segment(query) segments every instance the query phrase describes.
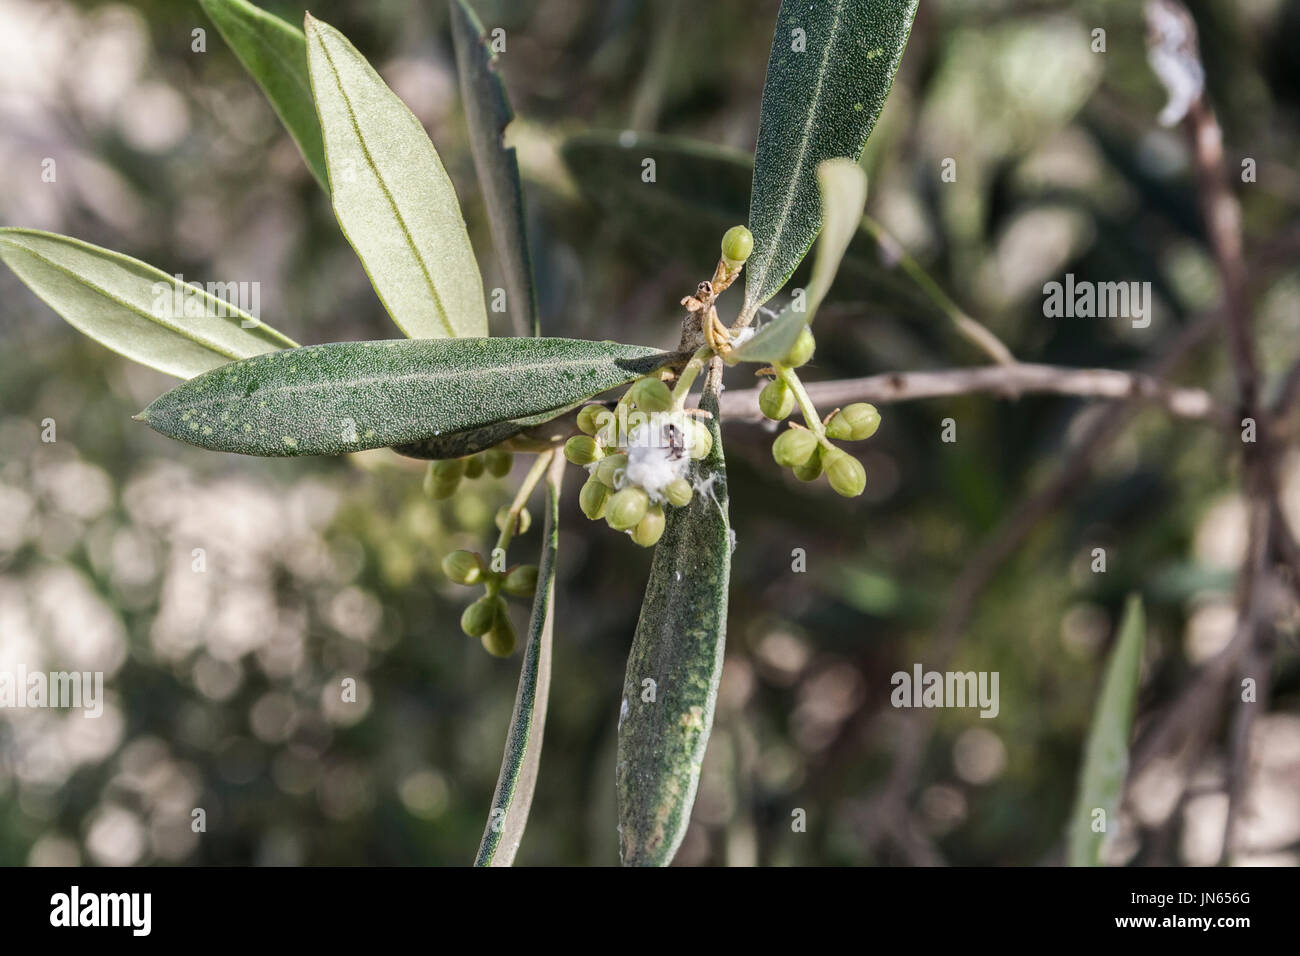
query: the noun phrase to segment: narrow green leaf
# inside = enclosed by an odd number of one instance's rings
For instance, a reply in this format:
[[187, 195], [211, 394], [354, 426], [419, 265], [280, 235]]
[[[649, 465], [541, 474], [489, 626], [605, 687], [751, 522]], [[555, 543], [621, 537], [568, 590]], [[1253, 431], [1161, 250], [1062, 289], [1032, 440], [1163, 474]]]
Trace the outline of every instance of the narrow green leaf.
[[726, 472], [718, 423], [717, 392], [706, 387], [699, 406], [715, 416], [708, 424], [714, 440], [710, 455], [697, 465], [693, 478], [700, 489], [685, 508], [668, 508], [665, 531], [655, 550], [646, 592], [628, 660], [619, 719], [616, 774], [621, 859], [624, 865], [668, 865], [674, 856], [687, 828], [712, 723], [724, 651], [731, 548]]
[[[297, 344], [236, 306], [133, 258], [65, 236], [30, 229], [2, 228], [0, 232], [0, 257], [31, 290], [76, 329], [119, 354], [168, 374], [185, 379], [229, 362]], [[220, 291], [239, 293], [225, 283]]]
[[861, 225], [867, 193], [867, 176], [853, 160], [833, 159], [823, 162], [817, 171], [822, 213], [825, 224], [819, 238], [811, 279], [802, 304], [804, 308], [798, 311], [790, 304], [774, 319], [732, 352], [734, 361], [780, 362], [792, 349], [801, 330], [812, 321], [834, 280], [845, 252]]
[[481, 279], [453, 185], [422, 125], [342, 33], [308, 14], [305, 21], [310, 77], [323, 135], [333, 204], [341, 228], [360, 258], [380, 299], [399, 328], [410, 338], [479, 337], [488, 333]]
[[834, 280], [849, 244], [861, 226], [867, 195], [867, 175], [855, 161], [836, 157], [821, 163], [816, 172], [824, 224], [818, 241], [812, 276], [807, 291], [809, 321], [824, 299]]
[[824, 160], [841, 156], [858, 160], [888, 94], [909, 35], [918, 0], [782, 0], [765, 79], [750, 206], [750, 227], [755, 239], [754, 253], [746, 265], [745, 313], [752, 314], [784, 285], [809, 249], [821, 225], [815, 171]]
[[295, 26], [244, 0], [199, 0], [202, 7], [245, 68], [262, 90], [297, 145], [311, 171], [323, 188], [329, 188], [320, 126], [312, 94], [308, 68], [306, 42], [303, 32]]
[[484, 27], [466, 0], [455, 0], [450, 4], [452, 35], [473, 159], [487, 211], [493, 240], [505, 277], [508, 310], [518, 335], [540, 335], [539, 319], [527, 236], [523, 196], [515, 148], [504, 145], [504, 132], [514, 116], [502, 81], [496, 69], [496, 55], [484, 40]]
[[[1144, 612], [1140, 596], [1132, 594], [1127, 601], [1118, 639], [1109, 659], [1086, 746], [1076, 802], [1069, 826], [1069, 861], [1072, 866], [1100, 866], [1100, 852], [1107, 832], [1112, 832], [1118, 823], [1118, 814], [1128, 770], [1129, 746], [1145, 638]], [[1100, 832], [1094, 830], [1099, 821], [1106, 828]], [[1099, 809], [1105, 816], [1096, 815]]]
[[807, 312], [796, 311], [792, 305], [787, 305], [774, 319], [760, 329], [754, 336], [735, 348], [727, 359], [731, 362], [754, 362], [763, 364], [780, 363], [794, 348], [800, 331], [809, 323]]
[[216, 368], [158, 397], [139, 417], [162, 434], [214, 450], [272, 457], [336, 454], [406, 444], [562, 409], [657, 369], [669, 356], [644, 347], [556, 338], [477, 338], [333, 343], [275, 352]]
[[510, 866], [513, 862], [525, 828], [538, 774], [549, 691], [554, 621], [555, 563], [558, 546], [559, 503], [565, 459], [556, 453], [547, 474], [547, 507], [537, 585], [528, 630], [515, 705], [507, 737], [505, 752], [491, 809], [475, 862], [476, 866]]

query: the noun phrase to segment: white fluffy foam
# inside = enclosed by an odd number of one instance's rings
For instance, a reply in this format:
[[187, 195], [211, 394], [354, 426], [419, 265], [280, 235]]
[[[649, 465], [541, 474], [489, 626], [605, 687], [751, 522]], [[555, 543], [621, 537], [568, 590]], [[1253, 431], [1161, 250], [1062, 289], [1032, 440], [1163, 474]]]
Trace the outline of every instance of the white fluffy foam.
[[[675, 451], [662, 436], [662, 431], [666, 426], [661, 424], [656, 435], [656, 426], [648, 424], [638, 424], [629, 432], [627, 449], [628, 463], [619, 486], [630, 485], [642, 487], [654, 502], [661, 504], [666, 500], [665, 489], [671, 482], [686, 475], [690, 462], [689, 452], [680, 448]], [[679, 430], [684, 429], [684, 423], [675, 423]]]

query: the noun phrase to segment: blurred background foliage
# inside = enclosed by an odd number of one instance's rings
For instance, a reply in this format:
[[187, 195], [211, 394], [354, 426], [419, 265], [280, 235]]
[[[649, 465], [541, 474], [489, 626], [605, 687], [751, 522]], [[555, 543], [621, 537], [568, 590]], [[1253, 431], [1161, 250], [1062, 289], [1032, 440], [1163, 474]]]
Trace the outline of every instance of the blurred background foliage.
[[[0, 269], [0, 668], [105, 670], [110, 702], [98, 721], [61, 711], [0, 711], [0, 864], [465, 864], [473, 858], [495, 782], [520, 659], [492, 660], [456, 626], [468, 594], [437, 571], [450, 548], [484, 549], [511, 482], [483, 478], [446, 503], [422, 497], [418, 466], [382, 452], [338, 460], [263, 461], [208, 453], [164, 440], [129, 417], [172, 383], [85, 340]], [[935, 856], [960, 865], [1060, 862], [1085, 732], [1125, 592], [1143, 593], [1149, 621], [1137, 734], [1229, 639], [1246, 530], [1232, 435], [1144, 410], [997, 576], [962, 635], [953, 667], [1001, 673], [999, 717], [940, 711], [904, 818], [877, 820], [870, 802], [889, 772], [900, 713], [889, 706], [892, 672], [937, 664], [932, 638], [955, 578], [980, 541], [1056, 469], [1096, 406], [1062, 397], [976, 397], [886, 407], [880, 433], [862, 449], [868, 492], [852, 502], [782, 477], [760, 425], [726, 428], [737, 539], [727, 658], [718, 715], [682, 864], [887, 864], [919, 861], [877, 830], [903, 826]], [[1155, 125], [1165, 94], [1146, 64], [1140, 3], [924, 0], [897, 82], [868, 148], [869, 212], [1024, 360], [1131, 368], [1151, 360], [1220, 296], [1182, 134]], [[0, 222], [67, 232], [199, 281], [259, 281], [262, 316], [301, 343], [396, 336], [291, 140], [196, 3], [0, 0]], [[513, 100], [545, 333], [666, 345], [676, 342], [678, 299], [711, 271], [721, 228], [746, 218], [748, 171], [777, 0], [479, 0], [483, 23], [507, 31], [501, 68]], [[613, 766], [618, 694], [650, 555], [580, 517], [572, 474], [562, 525], [554, 679], [539, 787], [519, 863], [616, 863]], [[1298, 0], [1191, 0], [1231, 169], [1253, 157], [1259, 182], [1238, 186], [1263, 369], [1271, 389], [1295, 357], [1300, 320], [1300, 68]], [[311, 12], [346, 32], [424, 122], [460, 192], [488, 289], [501, 284], [471, 166], [443, 2], [314, 0]], [[981, 361], [868, 244], [843, 273], [820, 317], [814, 380]], [[1197, 747], [1147, 762], [1132, 779], [1112, 862], [1214, 863], [1223, 837], [1226, 725], [1213, 724]], [[1300, 861], [1300, 725], [1294, 605], [1286, 605], [1266, 710], [1255, 722], [1243, 845], [1233, 862]], [[1041, 284], [1069, 271], [1079, 279], [1151, 281], [1158, 301], [1150, 329], [1117, 320], [1043, 318]], [[661, 160], [659, 181], [628, 199], [609, 162], [564, 139], [593, 129], [637, 156], [655, 156], [654, 133], [730, 150], [708, 179]], [[1232, 399], [1232, 379], [1217, 335], [1185, 363], [1179, 378]], [[1284, 462], [1285, 508], [1300, 528], [1300, 460]], [[265, 0], [267, 9], [300, 23], [302, 3]], [[358, 680], [358, 703], [338, 703], [342, 678]], [[538, 546], [536, 530], [513, 545], [512, 561]], [[955, 445], [939, 441], [946, 417], [959, 423]], [[957, 182], [939, 181], [945, 157], [957, 159]], [[1104, 575], [1088, 569], [1095, 547], [1108, 553]], [[1106, 29], [1107, 52], [1090, 51], [1093, 28]], [[207, 811], [207, 833], [191, 832], [194, 807]], [[806, 550], [807, 573], [792, 573], [793, 548]], [[41, 181], [44, 158], [57, 160], [57, 182]], [[57, 442], [41, 442], [42, 420], [56, 421]], [[191, 50], [194, 29], [206, 30], [206, 53]]]

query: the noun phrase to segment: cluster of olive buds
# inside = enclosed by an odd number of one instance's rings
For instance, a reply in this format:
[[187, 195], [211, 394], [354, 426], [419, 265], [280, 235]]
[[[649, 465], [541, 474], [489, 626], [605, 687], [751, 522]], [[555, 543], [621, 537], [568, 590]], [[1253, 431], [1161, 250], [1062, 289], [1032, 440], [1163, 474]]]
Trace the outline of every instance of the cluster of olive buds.
[[[806, 482], [814, 481], [824, 473], [833, 489], [843, 497], [856, 497], [864, 491], [866, 479], [864, 466], [854, 457], [831, 443], [829, 439], [860, 440], [870, 437], [879, 427], [880, 415], [873, 405], [856, 403], [832, 413], [823, 424], [824, 434], [820, 436], [812, 430], [794, 423], [775, 440], [772, 450], [774, 460], [783, 467], [790, 467], [797, 478]], [[768, 385], [764, 391], [783, 384], [779, 380]], [[779, 389], [769, 403], [779, 400]]]
[[712, 437], [707, 427], [675, 402], [672, 392], [661, 378], [651, 376], [635, 381], [612, 410], [602, 405], [585, 406], [576, 419], [581, 434], [571, 437], [563, 450], [568, 461], [586, 467], [590, 475], [580, 492], [579, 505], [589, 520], [604, 519], [613, 530], [627, 533], [638, 545], [649, 548], [659, 541], [665, 526], [664, 505], [683, 507], [692, 500], [695, 490], [687, 477], [690, 461], [705, 458], [712, 448]]
[[[772, 448], [773, 457], [780, 466], [791, 468], [798, 479], [810, 483], [825, 473], [832, 488], [843, 497], [858, 497], [865, 488], [865, 468], [856, 458], [834, 445], [831, 440], [856, 441], [870, 438], [878, 429], [881, 419], [877, 409], [868, 403], [855, 403], [834, 411], [824, 420], [811, 427], [789, 423], [789, 428], [777, 437]], [[797, 400], [796, 394], [779, 369], [793, 369], [805, 365], [815, 353], [815, 341], [809, 328], [804, 327], [789, 354], [776, 368], [765, 371], [778, 375], [761, 390], [759, 397], [760, 410], [765, 417], [778, 422], [786, 420], [793, 413]]]
[[[488, 652], [499, 657], [509, 656], [515, 649], [517, 638], [503, 594], [526, 598], [532, 598], [537, 585], [538, 567], [530, 564], [518, 565], [501, 572], [493, 571], [478, 553], [459, 549], [445, 556], [441, 567], [450, 580], [465, 585], [482, 584], [485, 594], [465, 609], [461, 617], [461, 628], [469, 637], [477, 637]], [[520, 513], [521, 527], [523, 523], [525, 511]]]
[[458, 488], [463, 478], [475, 479], [486, 473], [494, 477], [504, 477], [510, 472], [513, 462], [513, 454], [500, 448], [491, 448], [480, 454], [459, 458], [431, 461], [426, 473], [423, 490], [432, 498], [440, 500], [452, 497]]

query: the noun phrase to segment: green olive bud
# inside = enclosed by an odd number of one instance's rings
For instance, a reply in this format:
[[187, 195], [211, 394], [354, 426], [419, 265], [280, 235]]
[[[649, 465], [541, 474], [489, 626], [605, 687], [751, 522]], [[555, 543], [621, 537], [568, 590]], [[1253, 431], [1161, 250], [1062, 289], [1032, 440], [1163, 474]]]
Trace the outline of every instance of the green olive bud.
[[589, 520], [596, 520], [604, 516], [607, 502], [611, 494], [611, 488], [592, 476], [583, 486], [579, 495], [579, 506]]
[[[519, 513], [515, 528], [513, 533], [519, 535], [525, 534], [531, 525], [531, 516], [527, 508], [522, 508]], [[495, 521], [498, 530], [504, 531], [509, 518], [510, 508], [503, 505], [496, 514]]]
[[665, 514], [659, 505], [652, 504], [647, 510], [644, 516], [636, 525], [631, 536], [634, 542], [643, 547], [650, 547], [657, 543], [663, 534], [665, 523]]
[[881, 417], [875, 406], [865, 403], [854, 403], [843, 409], [840, 414], [844, 416], [852, 427], [852, 433], [850, 439], [855, 441], [868, 439], [874, 435], [880, 426]]
[[689, 452], [692, 459], [700, 460], [708, 456], [713, 446], [713, 437], [707, 425], [700, 421], [689, 419], [689, 425], [693, 431], [693, 436]]
[[753, 236], [749, 229], [743, 225], [732, 226], [724, 235], [721, 244], [721, 252], [724, 259], [730, 265], [738, 265], [744, 263], [752, 253], [753, 245]]
[[481, 636], [481, 644], [487, 652], [497, 657], [508, 657], [515, 649], [517, 642], [516, 632], [502, 601], [500, 609], [490, 629]]
[[450, 580], [460, 584], [468, 585], [476, 583], [481, 580], [484, 569], [481, 558], [478, 554], [465, 550], [456, 550], [446, 555], [441, 562], [442, 570]]
[[825, 423], [825, 434], [830, 439], [840, 441], [850, 439], [852, 432], [851, 423], [844, 417], [843, 410], [839, 410]]
[[577, 417], [577, 426], [585, 435], [595, 436], [604, 422], [603, 416], [609, 414], [608, 409], [599, 404], [583, 406]]
[[824, 466], [831, 487], [840, 495], [851, 498], [861, 495], [865, 487], [866, 478], [864, 466], [851, 455], [838, 448], [830, 448], [824, 454]]
[[693, 495], [693, 488], [689, 481], [683, 478], [678, 478], [670, 482], [664, 489], [664, 495], [671, 504], [678, 507], [683, 507], [691, 502]]
[[759, 406], [763, 415], [771, 420], [780, 421], [784, 420], [790, 416], [795, 406], [795, 397], [783, 381], [775, 380], [768, 383], [762, 390], [759, 397]]
[[429, 496], [435, 500], [445, 500], [453, 497], [460, 484], [459, 480], [446, 483], [435, 483], [429, 490]]
[[828, 437], [837, 440], [864, 440], [875, 434], [881, 422], [878, 410], [872, 405], [864, 403], [854, 403], [838, 411], [826, 425], [826, 433]]
[[805, 464], [817, 449], [818, 439], [815, 434], [805, 428], [790, 428], [777, 437], [772, 448], [773, 457], [779, 466], [792, 468]]
[[810, 329], [806, 326], [800, 330], [795, 343], [785, 358], [780, 364], [788, 368], [797, 368], [803, 366], [812, 358], [815, 351], [815, 341]]
[[538, 579], [538, 566], [529, 564], [518, 566], [507, 573], [502, 585], [503, 590], [512, 596], [529, 597], [534, 594]]
[[452, 458], [430, 462], [430, 473], [438, 480], [448, 481], [459, 478], [464, 475], [466, 468], [465, 460]]
[[465, 477], [471, 479], [477, 479], [484, 473], [485, 465], [482, 455], [474, 455], [464, 460], [465, 462]]
[[441, 462], [431, 462], [426, 472], [423, 484], [423, 490], [430, 497], [436, 500], [441, 500], [449, 498], [453, 495], [459, 486], [461, 479], [459, 475], [453, 475], [449, 477], [439, 477], [433, 466]]
[[494, 477], [503, 477], [509, 473], [513, 464], [513, 456], [510, 452], [497, 448], [493, 448], [484, 452], [484, 457], [486, 470]]
[[640, 487], [627, 487], [615, 493], [607, 503], [605, 518], [609, 526], [615, 530], [624, 531], [634, 528], [645, 516], [649, 507], [648, 494]]
[[502, 600], [498, 597], [483, 596], [468, 606], [462, 614], [460, 623], [463, 631], [469, 637], [480, 637], [492, 628], [497, 614], [497, 602]]
[[602, 451], [595, 439], [587, 435], [579, 435], [569, 438], [564, 447], [564, 454], [567, 460], [574, 464], [582, 466], [590, 464], [602, 458]]
[[607, 456], [602, 459], [595, 470], [594, 475], [600, 482], [610, 488], [615, 488], [618, 476], [627, 469], [628, 458], [626, 454], [620, 453]]
[[799, 480], [805, 482], [813, 482], [823, 474], [823, 449], [819, 444], [817, 448], [805, 464], [793, 468], [793, 474]]
[[657, 378], [648, 377], [638, 380], [629, 390], [629, 399], [641, 410], [648, 413], [669, 411], [673, 405], [671, 392], [665, 383]]

